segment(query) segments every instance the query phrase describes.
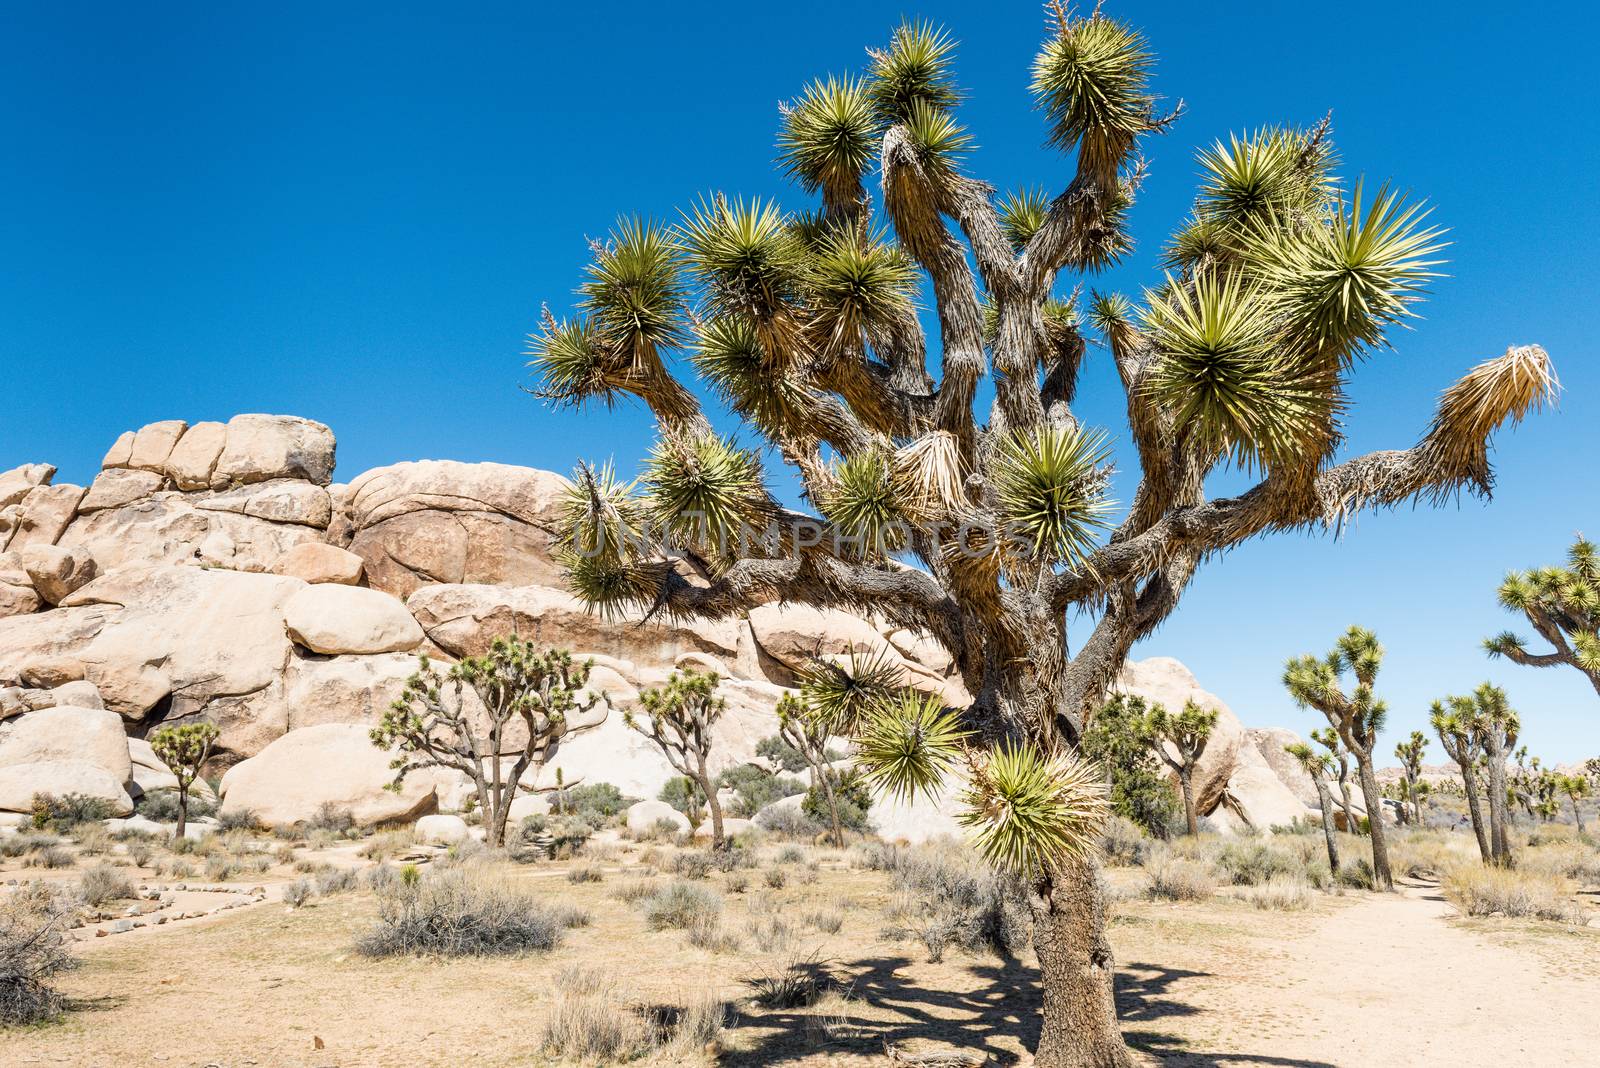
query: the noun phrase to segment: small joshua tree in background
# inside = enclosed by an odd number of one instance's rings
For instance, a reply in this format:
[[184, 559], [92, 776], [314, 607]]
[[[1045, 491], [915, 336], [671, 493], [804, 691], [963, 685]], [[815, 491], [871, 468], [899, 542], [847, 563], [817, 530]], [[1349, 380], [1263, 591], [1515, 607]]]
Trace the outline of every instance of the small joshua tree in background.
[[1565, 794], [1571, 804], [1577, 829], [1580, 835], [1586, 832], [1582, 812], [1582, 801], [1591, 794], [1591, 786], [1589, 778], [1580, 774], [1562, 775], [1559, 783], [1561, 792]]
[[1473, 734], [1484, 765], [1489, 812], [1490, 853], [1492, 862], [1502, 866], [1511, 866], [1513, 862], [1509, 844], [1509, 806], [1510, 796], [1506, 763], [1516, 744], [1520, 731], [1520, 718], [1510, 706], [1504, 690], [1485, 682], [1469, 696], [1446, 698], [1449, 707], [1458, 712]]
[[[1282, 681], [1298, 705], [1322, 711], [1356, 761], [1370, 829], [1375, 877], [1382, 890], [1394, 889], [1383, 829], [1383, 799], [1373, 767], [1373, 750], [1387, 715], [1387, 705], [1375, 697], [1374, 683], [1385, 652], [1372, 632], [1354, 625], [1338, 641], [1334, 649], [1322, 660], [1309, 654], [1288, 661]], [[1346, 672], [1355, 678], [1354, 688], [1347, 695], [1340, 680]]]
[[[1219, 719], [1216, 709], [1204, 709], [1191, 699], [1178, 714], [1174, 715], [1157, 702], [1150, 711], [1151, 727], [1158, 740], [1157, 751], [1161, 758], [1178, 776], [1185, 809], [1187, 832], [1190, 836], [1198, 835], [1198, 821], [1193, 784], [1193, 771], [1204, 752], [1211, 733]], [[1169, 743], [1176, 755], [1162, 743]]]
[[1138, 825], [1151, 835], [1164, 840], [1170, 838], [1176, 822], [1176, 803], [1171, 785], [1156, 754], [1160, 746], [1152, 725], [1150, 709], [1145, 699], [1136, 695], [1116, 694], [1102, 707], [1080, 740], [1080, 752], [1099, 766], [1110, 781], [1110, 802], [1115, 812]]
[[1337, 877], [1340, 867], [1334, 823], [1332, 801], [1328, 781], [1332, 773], [1334, 761], [1330, 754], [1314, 752], [1307, 743], [1295, 743], [1284, 747], [1285, 751], [1295, 759], [1311, 778], [1317, 790], [1331, 874]]
[[1361, 832], [1360, 822], [1355, 816], [1352, 801], [1350, 781], [1350, 755], [1340, 739], [1337, 731], [1331, 727], [1314, 729], [1309, 732], [1310, 739], [1327, 750], [1337, 774], [1336, 779], [1340, 794], [1341, 806], [1345, 819], [1345, 828], [1348, 833], [1358, 836]]
[[779, 739], [802, 757], [811, 774], [812, 790], [820, 794], [828, 809], [833, 845], [843, 845], [843, 827], [839, 809], [839, 793], [842, 786], [841, 774], [833, 765], [833, 754], [828, 749], [829, 737], [825, 728], [806, 714], [800, 698], [786, 694], [778, 703]]
[[1445, 701], [1435, 701], [1431, 708], [1430, 723], [1437, 734], [1446, 753], [1456, 764], [1460, 771], [1469, 814], [1482, 859], [1486, 864], [1492, 860], [1493, 854], [1480, 805], [1477, 765], [1482, 755], [1480, 737], [1472, 727], [1474, 708], [1470, 698], [1450, 698]]
[[708, 763], [713, 744], [710, 730], [726, 709], [726, 703], [716, 692], [720, 679], [715, 672], [702, 673], [691, 668], [673, 672], [664, 686], [641, 691], [640, 702], [648, 716], [643, 721], [630, 712], [623, 718], [627, 726], [652, 741], [663, 754], [673, 768], [696, 785], [708, 808], [712, 826], [712, 847], [719, 850], [726, 847], [721, 807]]
[[1579, 536], [1568, 552], [1568, 567], [1550, 567], [1510, 572], [1497, 591], [1499, 602], [1505, 609], [1523, 613], [1536, 632], [1552, 646], [1552, 652], [1540, 653], [1528, 652], [1524, 639], [1509, 630], [1484, 641], [1484, 647], [1491, 657], [1503, 656], [1520, 665], [1540, 667], [1570, 665], [1584, 674], [1600, 694], [1600, 564], [1595, 544]]
[[1401, 762], [1405, 777], [1406, 795], [1412, 806], [1411, 812], [1412, 822], [1420, 829], [1423, 825], [1423, 816], [1419, 786], [1423, 754], [1428, 744], [1428, 739], [1419, 731], [1413, 731], [1406, 740], [1396, 745], [1395, 755]]
[[178, 814], [175, 829], [175, 836], [182, 839], [186, 830], [190, 790], [221, 731], [210, 721], [159, 728], [148, 739], [153, 751], [170, 769], [178, 782]]
[[463, 658], [441, 674], [426, 655], [419, 658], [418, 667], [371, 735], [374, 746], [399, 751], [391, 765], [397, 772], [390, 786], [397, 791], [407, 775], [430, 768], [444, 768], [462, 772], [472, 781], [490, 847], [503, 847], [510, 807], [528, 770], [542, 768], [569, 734], [595, 725], [572, 722], [595, 707], [602, 697], [584, 694], [591, 664], [575, 662], [567, 650], [538, 651], [532, 644], [511, 636], [495, 638], [484, 656]]

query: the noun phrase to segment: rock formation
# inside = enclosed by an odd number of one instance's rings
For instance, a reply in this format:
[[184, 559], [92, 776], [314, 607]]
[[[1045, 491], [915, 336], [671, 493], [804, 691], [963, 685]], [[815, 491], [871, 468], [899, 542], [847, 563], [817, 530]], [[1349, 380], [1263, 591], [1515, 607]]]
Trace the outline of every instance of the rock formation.
[[[54, 484], [54, 467], [31, 463], [0, 474], [0, 811], [26, 811], [34, 792], [94, 794], [125, 814], [140, 794], [169, 785], [144, 738], [160, 724], [206, 718], [222, 731], [208, 772], [222, 774], [222, 803], [279, 823], [309, 818], [325, 802], [349, 809], [366, 824], [457, 808], [465, 785], [441, 775], [411, 779], [399, 794], [384, 790], [389, 757], [373, 749], [365, 736], [414, 669], [419, 651], [444, 660], [481, 653], [496, 634], [514, 633], [594, 659], [591, 687], [606, 694], [604, 721], [564, 743], [535, 785], [608, 781], [632, 796], [652, 799], [672, 772], [657, 752], [620, 722], [638, 694], [684, 664], [721, 673], [729, 709], [718, 725], [714, 769], [754, 759], [757, 742], [775, 732], [774, 706], [808, 659], [871, 652], [901, 666], [908, 683], [957, 703], [968, 699], [946, 651], [926, 637], [835, 610], [771, 603], [733, 621], [651, 624], [590, 614], [566, 589], [551, 549], [565, 479], [548, 472], [499, 464], [422, 461], [384, 466], [335, 485], [335, 436], [322, 424], [287, 416], [239, 415], [225, 423], [165, 420], [119, 436], [89, 487]], [[1176, 660], [1130, 662], [1119, 685], [1175, 708], [1191, 697], [1222, 713], [1197, 777], [1202, 812], [1263, 828], [1306, 814], [1306, 801], [1230, 712]], [[885, 834], [912, 839], [955, 828], [948, 802], [878, 808]]]

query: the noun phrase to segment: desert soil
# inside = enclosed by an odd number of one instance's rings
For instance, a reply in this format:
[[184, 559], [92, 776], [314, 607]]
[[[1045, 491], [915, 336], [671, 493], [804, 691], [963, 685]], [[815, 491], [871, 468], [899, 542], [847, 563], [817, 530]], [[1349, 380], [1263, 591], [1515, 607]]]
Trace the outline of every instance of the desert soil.
[[[836, 907], [846, 918], [836, 935], [806, 929], [786, 947], [719, 954], [689, 946], [681, 931], [648, 931], [636, 911], [610, 894], [625, 875], [613, 868], [602, 883], [571, 884], [547, 867], [526, 873], [542, 893], [589, 908], [594, 918], [551, 954], [512, 960], [368, 960], [351, 951], [352, 940], [374, 917], [368, 892], [322, 898], [291, 912], [275, 899], [213, 916], [78, 943], [82, 965], [59, 984], [76, 1002], [64, 1023], [0, 1035], [0, 1064], [194, 1068], [417, 1068], [428, 1065], [540, 1065], [539, 1028], [556, 973], [577, 963], [611, 969], [638, 1005], [681, 1004], [688, 991], [709, 990], [736, 1003], [720, 1065], [884, 1065], [886, 1041], [910, 1050], [952, 1046], [988, 1050], [996, 1064], [1026, 1064], [1039, 1010], [1033, 969], [1024, 963], [952, 953], [935, 965], [918, 943], [887, 938], [883, 910], [891, 901], [884, 875], [825, 861], [816, 881], [768, 891], [755, 871], [748, 893], [727, 895], [726, 920], [734, 930], [755, 917]], [[1428, 885], [1409, 884], [1399, 894], [1322, 896], [1309, 913], [1266, 912], [1223, 895], [1199, 904], [1119, 903], [1111, 937], [1120, 957], [1119, 998], [1129, 1042], [1156, 1064], [1362, 1067], [1447, 1064], [1455, 1068], [1595, 1063], [1600, 930], [1511, 921], [1462, 920]], [[748, 1003], [746, 980], [798, 957], [819, 961], [847, 990], [808, 1010], [763, 1012]], [[1112, 882], [1136, 887], [1140, 873], [1113, 870]]]

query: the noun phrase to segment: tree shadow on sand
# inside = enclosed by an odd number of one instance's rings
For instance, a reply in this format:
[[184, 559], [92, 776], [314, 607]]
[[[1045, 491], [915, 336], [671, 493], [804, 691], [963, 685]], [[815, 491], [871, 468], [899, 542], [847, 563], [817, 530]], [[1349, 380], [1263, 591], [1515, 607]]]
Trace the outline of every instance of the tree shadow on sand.
[[[956, 990], [921, 987], [901, 973], [913, 960], [904, 956], [887, 956], [848, 962], [806, 962], [796, 967], [809, 971], [819, 989], [836, 991], [847, 998], [832, 1021], [810, 1009], [773, 1010], [756, 1015], [741, 1012], [730, 1024], [761, 1036], [750, 1048], [727, 1052], [719, 1063], [740, 1068], [787, 1063], [821, 1054], [879, 1056], [888, 1045], [936, 1045], [989, 1054], [991, 1065], [1018, 1064], [1022, 1059], [1016, 1049], [1032, 1050], [1039, 1037], [1041, 1000], [1037, 969], [1014, 960], [968, 966], [964, 971], [974, 981], [970, 989]], [[1279, 1068], [1338, 1068], [1326, 1062], [1246, 1053], [1207, 1053], [1184, 1048], [1180, 1037], [1141, 1026], [1165, 1019], [1199, 1015], [1203, 1010], [1182, 1000], [1175, 988], [1206, 973], [1132, 962], [1119, 968], [1116, 987], [1118, 1009], [1129, 1045], [1168, 1064], [1197, 1068], [1258, 1065]]]

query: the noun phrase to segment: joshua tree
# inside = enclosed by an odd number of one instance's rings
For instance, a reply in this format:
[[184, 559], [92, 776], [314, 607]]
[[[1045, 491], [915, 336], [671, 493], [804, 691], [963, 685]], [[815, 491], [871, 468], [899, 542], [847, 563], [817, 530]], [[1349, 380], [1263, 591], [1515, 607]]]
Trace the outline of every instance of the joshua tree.
[[[1125, 255], [1145, 135], [1170, 127], [1149, 87], [1153, 59], [1141, 34], [1096, 10], [1081, 18], [1056, 8], [1033, 68], [1033, 87], [1050, 143], [1075, 157], [1073, 176], [1057, 194], [1025, 190], [1003, 197], [968, 172], [950, 37], [926, 24], [902, 25], [865, 72], [815, 82], [781, 112], [781, 167], [820, 204], [801, 213], [713, 194], [672, 227], [632, 218], [596, 244], [574, 319], [545, 314], [530, 347], [542, 397], [561, 406], [639, 398], [655, 413], [660, 437], [637, 487], [582, 467], [566, 532], [571, 587], [597, 608], [655, 618], [726, 617], [773, 600], [869, 611], [943, 644], [971, 698], [944, 750], [922, 744], [912, 762], [926, 786], [959, 766], [967, 779], [979, 844], [1027, 876], [1045, 1006], [1036, 1064], [1128, 1064], [1113, 1008], [1113, 964], [1093, 857], [1103, 800], [1070, 752], [1135, 644], [1171, 615], [1200, 564], [1262, 534], [1341, 526], [1361, 510], [1490, 490], [1489, 436], [1540, 403], [1554, 387], [1544, 351], [1523, 346], [1478, 366], [1443, 394], [1430, 425], [1414, 447], [1334, 462], [1352, 371], [1405, 318], [1431, 276], [1438, 236], [1399, 194], [1338, 181], [1329, 128], [1269, 128], [1204, 150], [1195, 213], [1166, 247], [1170, 273], [1143, 303], [1097, 294], [1086, 317], [1060, 292]], [[1126, 515], [1112, 520], [1105, 438], [1074, 415], [1088, 326], [1102, 338], [1120, 379], [1138, 468]], [[673, 364], [678, 353], [796, 474], [815, 518], [772, 496], [758, 449], [719, 435]], [[1209, 473], [1232, 467], [1262, 479], [1239, 496], [1208, 499]], [[979, 380], [994, 382], [986, 423], [978, 419]], [[932, 314], [918, 315], [918, 286], [931, 284]], [[1083, 617], [1092, 629], [1069, 643], [1067, 621]]]
[[1447, 754], [1457, 765], [1460, 771], [1470, 819], [1483, 861], [1489, 864], [1493, 856], [1480, 805], [1476, 765], [1482, 755], [1480, 736], [1474, 728], [1475, 705], [1470, 698], [1457, 697], [1433, 702], [1430, 715], [1430, 722]]
[[1509, 793], [1506, 762], [1516, 743], [1520, 730], [1520, 718], [1511, 707], [1503, 690], [1486, 682], [1478, 687], [1470, 697], [1447, 698], [1452, 707], [1460, 711], [1476, 737], [1477, 747], [1482, 754], [1487, 782], [1491, 857], [1494, 863], [1510, 867], [1513, 861], [1509, 845]]
[[148, 740], [155, 755], [167, 765], [178, 781], [178, 816], [175, 828], [175, 836], [181, 838], [185, 835], [189, 801], [189, 792], [220, 733], [218, 726], [209, 722], [196, 722], [188, 724], [160, 728], [151, 735]]
[[[1385, 652], [1372, 632], [1353, 625], [1323, 660], [1309, 654], [1288, 661], [1282, 681], [1298, 705], [1322, 711], [1356, 761], [1371, 837], [1374, 873], [1382, 889], [1393, 890], [1382, 820], [1383, 802], [1373, 766], [1373, 749], [1387, 716], [1387, 705], [1375, 696], [1373, 686]], [[1354, 677], [1354, 687], [1347, 695], [1340, 679], [1346, 672]]]
[[640, 692], [640, 703], [649, 717], [643, 722], [630, 711], [624, 717], [624, 724], [652, 741], [675, 770], [696, 784], [705, 801], [712, 823], [712, 848], [719, 850], [726, 847], [721, 806], [717, 794], [717, 787], [707, 765], [713, 745], [711, 730], [726, 708], [726, 701], [715, 693], [721, 678], [714, 672], [703, 673], [690, 668], [673, 672], [664, 686]]
[[810, 771], [813, 789], [820, 792], [826, 804], [829, 815], [832, 840], [835, 845], [843, 845], [844, 839], [838, 801], [841, 778], [834, 766], [834, 755], [828, 749], [829, 737], [827, 730], [806, 714], [805, 706], [798, 698], [787, 695], [778, 702], [779, 738], [802, 756]]
[[568, 735], [595, 725], [573, 721], [592, 710], [602, 697], [584, 693], [591, 664], [575, 662], [566, 650], [537, 651], [533, 645], [513, 636], [495, 638], [484, 656], [464, 658], [441, 674], [426, 655], [370, 736], [375, 746], [399, 753], [390, 764], [397, 772], [390, 786], [397, 791], [408, 774], [442, 767], [463, 773], [472, 781], [490, 847], [503, 847], [510, 807], [530, 767], [537, 774]]
[[1559, 788], [1568, 798], [1572, 808], [1577, 829], [1580, 835], [1586, 831], [1582, 813], [1582, 802], [1591, 792], [1590, 780], [1584, 774], [1561, 775], [1559, 782]]
[[1178, 776], [1185, 809], [1187, 832], [1190, 836], [1198, 835], [1198, 821], [1193, 786], [1193, 771], [1205, 750], [1211, 732], [1217, 723], [1218, 713], [1215, 709], [1206, 710], [1190, 699], [1179, 714], [1173, 715], [1157, 702], [1151, 710], [1151, 727], [1158, 740], [1157, 750], [1162, 759]]
[[1361, 832], [1360, 824], [1354, 814], [1350, 782], [1350, 755], [1340, 739], [1337, 731], [1332, 726], [1320, 729], [1312, 729], [1309, 733], [1310, 738], [1327, 750], [1337, 769], [1337, 782], [1340, 792], [1341, 806], [1345, 819], [1345, 827], [1348, 833], [1358, 836]]
[[1405, 777], [1406, 793], [1412, 804], [1412, 822], [1420, 829], [1423, 825], [1423, 818], [1419, 786], [1423, 754], [1428, 744], [1428, 739], [1419, 731], [1413, 731], [1407, 740], [1396, 745], [1395, 755], [1401, 762]]
[[1579, 536], [1568, 551], [1568, 567], [1548, 567], [1509, 573], [1497, 592], [1502, 607], [1523, 613], [1536, 632], [1553, 648], [1549, 653], [1529, 653], [1523, 638], [1509, 631], [1485, 640], [1484, 647], [1491, 657], [1503, 656], [1520, 665], [1541, 667], [1569, 664], [1583, 673], [1600, 694], [1600, 569], [1600, 559], [1594, 543]]
[[1307, 743], [1294, 743], [1284, 747], [1285, 751], [1296, 760], [1312, 779], [1318, 794], [1320, 810], [1331, 873], [1337, 878], [1340, 869], [1331, 795], [1328, 783], [1333, 767], [1333, 758], [1327, 754], [1314, 752]]

